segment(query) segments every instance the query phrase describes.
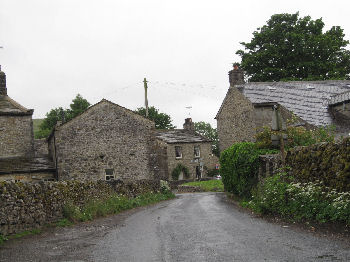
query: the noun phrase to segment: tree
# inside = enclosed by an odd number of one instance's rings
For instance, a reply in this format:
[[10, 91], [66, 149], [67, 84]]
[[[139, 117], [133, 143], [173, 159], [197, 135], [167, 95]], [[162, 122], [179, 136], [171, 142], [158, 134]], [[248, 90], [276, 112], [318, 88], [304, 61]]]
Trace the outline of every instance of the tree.
[[[160, 113], [158, 109], [157, 109], [153, 106], [152, 106], [148, 108], [148, 119], [149, 119], [155, 122], [155, 125], [156, 129], [173, 129], [176, 127], [172, 125], [172, 121], [170, 116], [164, 113]], [[146, 115], [146, 109], [143, 107], [137, 108], [134, 112], [145, 117]]]
[[218, 136], [216, 128], [212, 128], [210, 124], [202, 121], [198, 122], [196, 122], [194, 123], [195, 131], [201, 135], [205, 136], [206, 137], [211, 140], [212, 140], [212, 153], [219, 157], [220, 156], [219, 149], [219, 145]]
[[350, 72], [350, 51], [345, 49], [350, 41], [344, 39], [343, 29], [338, 26], [334, 26], [329, 30], [323, 33], [324, 24], [321, 18], [313, 21], [310, 16], [300, 17], [298, 12], [294, 14], [274, 14], [267, 22], [267, 24], [253, 32], [253, 37], [250, 43], [241, 42], [245, 49], [236, 52], [242, 59], [240, 66], [246, 73], [250, 81], [254, 82], [261, 81], [312, 80], [343, 79], [349, 78]]
[[90, 105], [90, 103], [79, 94], [72, 100], [72, 102], [70, 105], [70, 109], [64, 109], [61, 107], [52, 109], [47, 113], [45, 118], [39, 127], [39, 131], [35, 134], [35, 138], [43, 138], [48, 136], [51, 132], [58, 121], [68, 121], [85, 111]]

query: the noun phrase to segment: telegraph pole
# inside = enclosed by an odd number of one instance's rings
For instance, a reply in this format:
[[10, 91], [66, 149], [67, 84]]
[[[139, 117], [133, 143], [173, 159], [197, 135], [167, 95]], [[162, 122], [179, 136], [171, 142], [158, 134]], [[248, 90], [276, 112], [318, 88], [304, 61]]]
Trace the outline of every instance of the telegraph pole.
[[148, 106], [147, 91], [148, 86], [147, 88], [147, 81], [145, 77], [144, 79], [143, 83], [144, 81], [145, 96], [145, 102], [146, 116], [148, 119]]

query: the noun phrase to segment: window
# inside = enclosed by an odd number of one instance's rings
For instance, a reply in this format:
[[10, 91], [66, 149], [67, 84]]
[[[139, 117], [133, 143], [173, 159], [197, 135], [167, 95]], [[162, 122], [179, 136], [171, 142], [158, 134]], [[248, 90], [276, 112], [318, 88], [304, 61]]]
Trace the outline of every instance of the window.
[[115, 179], [114, 174], [114, 169], [105, 169], [105, 180], [108, 181], [113, 180]]
[[194, 156], [195, 158], [199, 158], [200, 156], [200, 146], [194, 146]]
[[182, 158], [182, 147], [180, 146], [175, 146], [175, 155], [176, 159], [178, 159]]

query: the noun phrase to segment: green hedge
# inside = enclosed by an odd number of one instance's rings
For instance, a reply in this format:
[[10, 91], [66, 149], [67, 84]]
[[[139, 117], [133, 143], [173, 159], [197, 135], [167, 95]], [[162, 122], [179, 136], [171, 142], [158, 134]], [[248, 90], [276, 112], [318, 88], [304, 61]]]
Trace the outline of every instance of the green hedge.
[[248, 142], [243, 142], [241, 143], [237, 143], [233, 145], [229, 148], [222, 152], [220, 158], [220, 171], [225, 190], [225, 191], [233, 193], [241, 197], [250, 197], [252, 188], [257, 185], [258, 179], [257, 175], [258, 171], [259, 163], [258, 161], [259, 155], [269, 153], [275, 153], [275, 150], [262, 150], [258, 149], [254, 143]]

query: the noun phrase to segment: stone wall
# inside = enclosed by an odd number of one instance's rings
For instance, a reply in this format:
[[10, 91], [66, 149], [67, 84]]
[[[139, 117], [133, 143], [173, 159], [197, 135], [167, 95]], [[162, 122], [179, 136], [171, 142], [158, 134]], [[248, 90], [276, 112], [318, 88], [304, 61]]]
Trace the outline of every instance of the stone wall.
[[59, 180], [105, 180], [107, 172], [113, 173], [115, 179], [129, 180], [148, 179], [153, 179], [160, 171], [161, 165], [156, 165], [157, 158], [155, 149], [156, 143], [154, 133], [154, 123], [141, 116], [108, 101], [102, 100], [101, 102], [91, 107], [85, 112], [72, 120], [56, 128], [56, 130], [50, 138], [50, 153], [54, 161], [57, 161], [58, 176]]
[[42, 139], [34, 139], [34, 150], [35, 156], [47, 156], [48, 154], [48, 143], [46, 138]]
[[[201, 163], [209, 169], [213, 169], [218, 162], [218, 158], [212, 154], [211, 145], [210, 141], [205, 143], [184, 143], [168, 144], [167, 147], [168, 166], [169, 176], [169, 180], [171, 180], [171, 173], [175, 168], [178, 164], [182, 164], [188, 168], [190, 174], [189, 179], [196, 179], [196, 168]], [[175, 146], [180, 146], [182, 149], [182, 158], [176, 158], [175, 151]], [[196, 158], [194, 155], [194, 147], [199, 145], [200, 149], [200, 157]], [[203, 168], [202, 177], [206, 177], [206, 172]], [[178, 180], [187, 179], [180, 176]]]
[[[292, 149], [287, 152], [285, 161], [286, 171], [299, 182], [313, 182], [317, 181], [321, 182], [326, 186], [341, 191], [346, 191], [350, 192], [350, 137], [335, 143], [324, 143], [301, 147], [297, 147]], [[259, 179], [261, 181], [265, 178], [281, 171], [281, 159], [279, 154], [274, 155], [266, 155], [260, 156]]]
[[307, 147], [299, 147], [289, 151], [286, 156], [286, 165], [291, 167], [290, 174], [301, 182], [317, 181], [322, 181], [327, 186], [335, 189], [339, 191], [346, 191], [350, 192], [350, 137], [336, 143], [323, 143], [314, 145]]
[[141, 193], [159, 190], [159, 181], [143, 180], [132, 182], [112, 181], [114, 182], [99, 181], [93, 181], [85, 182], [73, 181], [51, 182], [29, 183], [0, 182], [0, 234], [7, 235], [39, 227], [48, 223], [54, 222], [63, 217], [63, 208], [66, 203], [72, 203], [76, 205], [81, 206], [92, 200], [104, 199], [114, 193], [124, 194], [133, 197]]
[[34, 139], [33, 130], [32, 115], [0, 115], [0, 158], [32, 156], [34, 152], [34, 145], [33, 143]]
[[229, 147], [234, 143], [244, 141], [254, 141], [255, 130], [254, 117], [254, 109], [251, 102], [235, 87], [230, 87], [228, 91], [221, 107], [220, 111], [216, 117], [217, 121], [217, 129], [219, 140], [219, 148], [221, 152]]

